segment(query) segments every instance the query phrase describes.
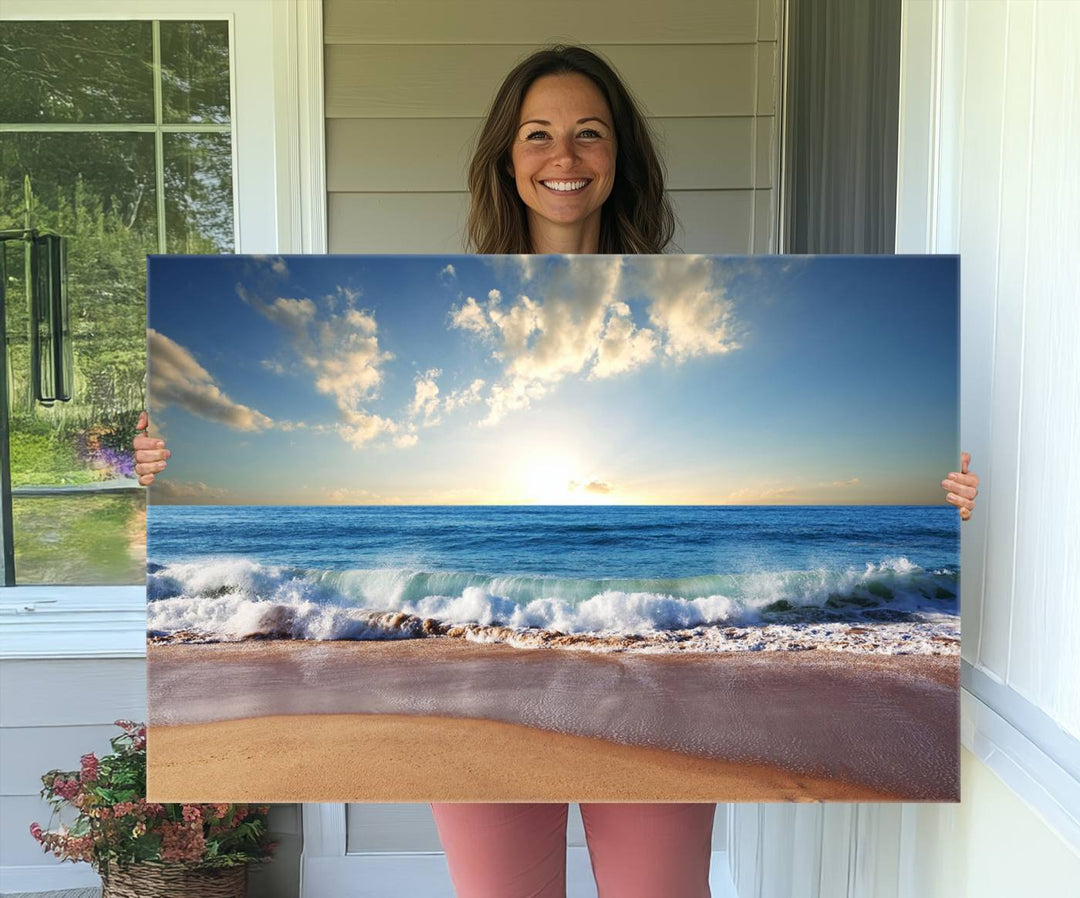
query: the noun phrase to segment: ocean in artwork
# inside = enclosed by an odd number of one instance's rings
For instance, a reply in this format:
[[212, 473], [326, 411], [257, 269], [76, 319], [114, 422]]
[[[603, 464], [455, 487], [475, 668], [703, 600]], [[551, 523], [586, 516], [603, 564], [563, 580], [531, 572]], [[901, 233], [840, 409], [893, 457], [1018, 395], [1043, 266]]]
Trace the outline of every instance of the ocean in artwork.
[[950, 506], [191, 506], [153, 506], [149, 513], [148, 632], [157, 641], [224, 642], [255, 639], [364, 640], [451, 637], [529, 647], [548, 646], [602, 651], [703, 652], [829, 649], [892, 654], [956, 652], [959, 642], [959, 522]]

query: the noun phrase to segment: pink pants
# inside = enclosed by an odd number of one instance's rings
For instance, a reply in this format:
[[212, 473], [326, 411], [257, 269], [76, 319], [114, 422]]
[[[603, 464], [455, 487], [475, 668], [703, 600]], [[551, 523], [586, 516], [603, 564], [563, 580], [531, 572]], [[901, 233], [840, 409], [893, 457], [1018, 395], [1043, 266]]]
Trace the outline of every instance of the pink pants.
[[[710, 898], [708, 878], [715, 804], [581, 804], [581, 811], [599, 898]], [[567, 804], [435, 804], [431, 805], [458, 898], [565, 898]]]

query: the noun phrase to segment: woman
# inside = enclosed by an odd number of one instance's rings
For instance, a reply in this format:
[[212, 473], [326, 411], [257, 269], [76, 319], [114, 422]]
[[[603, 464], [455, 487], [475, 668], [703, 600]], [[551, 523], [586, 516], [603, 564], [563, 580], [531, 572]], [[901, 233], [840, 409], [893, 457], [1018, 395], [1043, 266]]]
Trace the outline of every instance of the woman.
[[[661, 253], [670, 245], [675, 222], [663, 188], [663, 173], [644, 118], [614, 71], [594, 53], [579, 47], [558, 47], [533, 54], [510, 73], [494, 98], [467, 176], [472, 202], [468, 225], [469, 248], [480, 253]], [[581, 809], [600, 898], [707, 898], [714, 806], [706, 804], [582, 804]], [[460, 898], [558, 898], [565, 894], [566, 804], [437, 804], [432, 806], [455, 886]], [[964, 520], [970, 517], [979, 478], [967, 472], [968, 456], [963, 454], [961, 470], [941, 483]], [[162, 441], [140, 436], [135, 440], [137, 472], [145, 485], [164, 469], [169, 453]], [[138, 427], [146, 428], [145, 412]]]

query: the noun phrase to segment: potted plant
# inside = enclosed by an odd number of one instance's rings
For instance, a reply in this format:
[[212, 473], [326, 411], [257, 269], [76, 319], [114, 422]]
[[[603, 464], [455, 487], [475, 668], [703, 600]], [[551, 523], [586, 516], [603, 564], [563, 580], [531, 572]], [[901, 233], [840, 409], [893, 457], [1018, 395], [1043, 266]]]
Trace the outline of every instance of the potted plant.
[[46, 831], [36, 822], [30, 825], [30, 832], [42, 847], [62, 860], [89, 862], [102, 877], [103, 898], [183, 898], [244, 898], [248, 864], [270, 860], [274, 846], [268, 837], [266, 817], [269, 807], [240, 804], [163, 804], [146, 801], [146, 726], [122, 719], [115, 722], [123, 733], [110, 741], [114, 752], [99, 758], [92, 753], [82, 756], [80, 771], [52, 770], [42, 776], [42, 797], [54, 808], [50, 828], [58, 816], [75, 814], [74, 821]]

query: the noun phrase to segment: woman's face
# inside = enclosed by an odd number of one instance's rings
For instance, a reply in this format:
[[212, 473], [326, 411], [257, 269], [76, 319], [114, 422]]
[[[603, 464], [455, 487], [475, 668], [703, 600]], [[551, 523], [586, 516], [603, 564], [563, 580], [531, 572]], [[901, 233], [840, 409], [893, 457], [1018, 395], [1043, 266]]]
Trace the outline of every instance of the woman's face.
[[519, 123], [511, 151], [512, 172], [519, 195], [529, 211], [530, 228], [535, 238], [537, 226], [554, 225], [561, 227], [591, 224], [598, 227], [602, 207], [612, 191], [615, 172], [616, 144], [612, 116], [602, 93], [589, 78], [577, 73], [542, 76], [534, 82], [526, 93], [519, 114]]

